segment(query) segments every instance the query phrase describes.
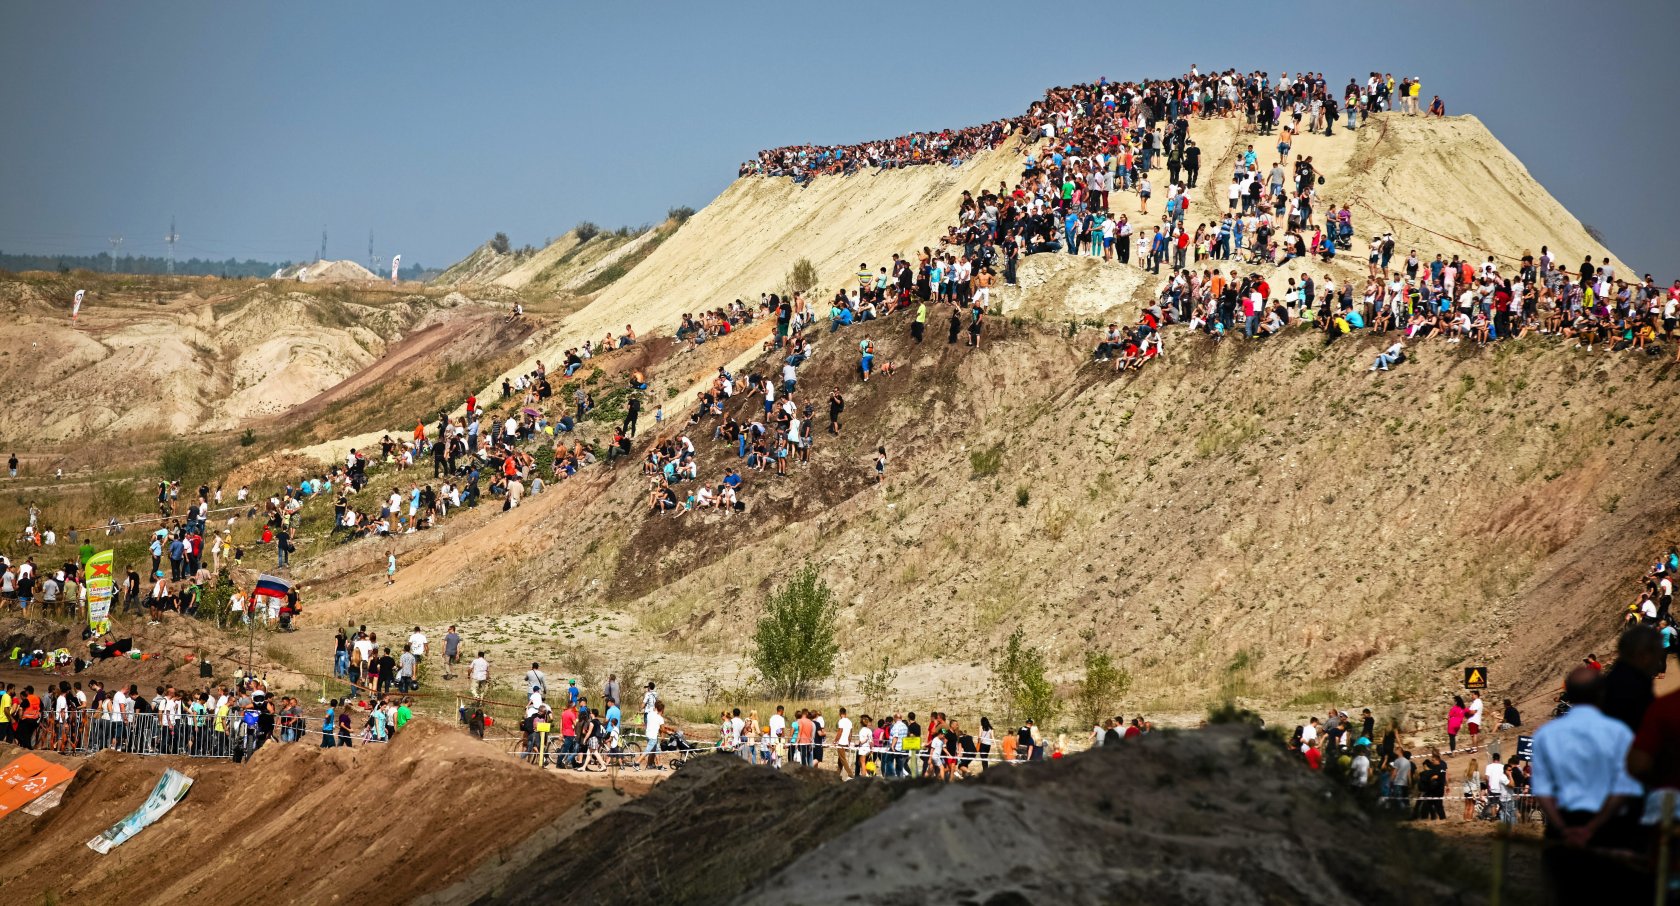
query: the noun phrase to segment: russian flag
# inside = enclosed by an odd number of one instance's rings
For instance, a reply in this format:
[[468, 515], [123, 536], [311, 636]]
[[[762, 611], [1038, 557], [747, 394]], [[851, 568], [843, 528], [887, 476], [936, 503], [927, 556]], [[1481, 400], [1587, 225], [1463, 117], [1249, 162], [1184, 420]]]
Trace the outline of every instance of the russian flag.
[[288, 599], [291, 586], [287, 580], [267, 574], [260, 574], [252, 594], [253, 598], [266, 596], [282, 599]]

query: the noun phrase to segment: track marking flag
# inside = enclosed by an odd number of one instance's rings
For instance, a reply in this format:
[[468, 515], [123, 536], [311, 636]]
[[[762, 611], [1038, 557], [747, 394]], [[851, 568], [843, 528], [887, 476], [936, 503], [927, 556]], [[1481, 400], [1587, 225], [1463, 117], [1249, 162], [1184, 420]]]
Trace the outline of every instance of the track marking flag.
[[252, 593], [253, 598], [266, 596], [285, 600], [289, 597], [291, 586], [290, 582], [282, 578], [266, 574], [260, 574]]
[[114, 578], [113, 573], [114, 551], [106, 550], [94, 554], [89, 560], [87, 566], [87, 594], [89, 627], [96, 633], [108, 632], [111, 605], [114, 594]]

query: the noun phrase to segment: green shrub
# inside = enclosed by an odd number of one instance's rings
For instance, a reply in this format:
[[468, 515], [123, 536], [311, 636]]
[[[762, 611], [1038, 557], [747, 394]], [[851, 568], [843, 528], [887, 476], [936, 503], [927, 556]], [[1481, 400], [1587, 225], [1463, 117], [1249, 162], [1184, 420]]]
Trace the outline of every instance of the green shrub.
[[836, 634], [838, 602], [814, 565], [807, 562], [767, 598], [753, 636], [753, 662], [764, 682], [777, 694], [789, 697], [803, 696], [818, 682], [832, 675], [838, 651]]
[[170, 480], [186, 483], [195, 482], [209, 477], [214, 467], [214, 454], [210, 447], [202, 443], [177, 440], [170, 443], [161, 454], [159, 463], [162, 474]]
[[1002, 444], [998, 444], [983, 450], [971, 451], [970, 458], [972, 473], [974, 478], [984, 478], [993, 476], [1001, 469], [1003, 458]]
[[1007, 721], [1012, 724], [1018, 720], [1033, 719], [1040, 728], [1047, 731], [1061, 711], [1061, 703], [1057, 698], [1054, 685], [1048, 678], [1046, 660], [1041, 650], [1025, 644], [1023, 630], [1016, 628], [993, 664], [993, 680], [1002, 695]]

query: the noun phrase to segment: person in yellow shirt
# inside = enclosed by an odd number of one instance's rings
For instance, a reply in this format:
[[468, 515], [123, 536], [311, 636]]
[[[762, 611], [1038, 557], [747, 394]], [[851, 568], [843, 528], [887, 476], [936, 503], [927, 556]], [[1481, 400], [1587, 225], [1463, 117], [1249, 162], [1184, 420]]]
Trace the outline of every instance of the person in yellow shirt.
[[0, 742], [12, 742], [11, 716], [14, 685], [8, 682], [0, 692]]

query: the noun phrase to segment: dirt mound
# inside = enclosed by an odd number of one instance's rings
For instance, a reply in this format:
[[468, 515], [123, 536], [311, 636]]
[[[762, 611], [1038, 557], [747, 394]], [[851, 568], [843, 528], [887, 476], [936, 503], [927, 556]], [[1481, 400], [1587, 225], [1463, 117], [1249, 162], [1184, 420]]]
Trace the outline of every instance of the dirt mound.
[[747, 887], [884, 808], [908, 788], [884, 783], [842, 785], [833, 774], [753, 767], [734, 757], [704, 757], [691, 762], [647, 794], [597, 819], [587, 833], [573, 834], [535, 857], [529, 866], [458, 901], [479, 904], [543, 904], [553, 902], [554, 891], [563, 889], [589, 903], [677, 902], [691, 904], [737, 902]]
[[1222, 727], [1105, 747], [1055, 763], [984, 772], [975, 782], [925, 786], [778, 872], [743, 901], [750, 903], [900, 902], [935, 884], [959, 901], [989, 903], [1415, 903], [1471, 902], [1478, 877], [1451, 862], [1446, 846], [1427, 833], [1399, 827], [1340, 784], [1305, 769], [1270, 736], [1242, 727]]
[[1276, 739], [1246, 726], [1224, 726], [1196, 732], [1171, 733], [1050, 763], [991, 770], [966, 783], [841, 783], [827, 772], [775, 771], [725, 756], [700, 758], [654, 789], [541, 854], [526, 868], [471, 900], [478, 904], [547, 902], [553, 889], [579, 890], [592, 903], [788, 903], [907, 902], [935, 888], [956, 902], [1359, 903], [1466, 902], [1476, 882], [1431, 836], [1386, 822], [1361, 796], [1289, 759]]
[[[19, 669], [9, 658], [0, 663], [0, 679], [41, 688], [62, 680], [86, 683], [97, 679], [110, 686], [136, 684], [149, 693], [154, 685], [168, 683], [197, 689], [212, 681], [231, 682], [234, 672], [243, 670], [248, 654], [248, 641], [242, 634], [222, 632], [209, 623], [169, 614], [157, 625], [118, 613], [110, 635], [116, 640], [129, 639], [131, 652], [139, 652], [143, 657], [94, 658], [79, 626], [70, 626], [50, 620], [9, 616], [0, 618], [0, 656], [7, 656], [16, 647], [26, 653], [38, 649], [49, 653], [61, 647], [88, 663], [84, 670], [61, 675], [36, 669]], [[252, 670], [276, 691], [305, 686], [305, 676], [272, 661], [265, 655], [266, 641], [256, 644]], [[200, 667], [208, 661], [213, 676], [209, 679], [201, 678]]]
[[[385, 745], [322, 749], [311, 743], [267, 746], [247, 764], [168, 757], [138, 758], [102, 754], [84, 762], [59, 806], [38, 818], [17, 814], [0, 823], [0, 845], [13, 854], [0, 868], [0, 884], [20, 902], [167, 902], [206, 898], [220, 902], [283, 903], [345, 901], [402, 902], [449, 885], [581, 802], [588, 788], [523, 763], [458, 731], [418, 720]], [[195, 779], [188, 796], [162, 819], [105, 857], [83, 845], [139, 805], [167, 766]], [[181, 859], [183, 851], [209, 857]]]
[[301, 282], [326, 284], [335, 283], [379, 280], [381, 278], [365, 267], [351, 260], [323, 260], [281, 269], [273, 274], [273, 279], [287, 279]]

